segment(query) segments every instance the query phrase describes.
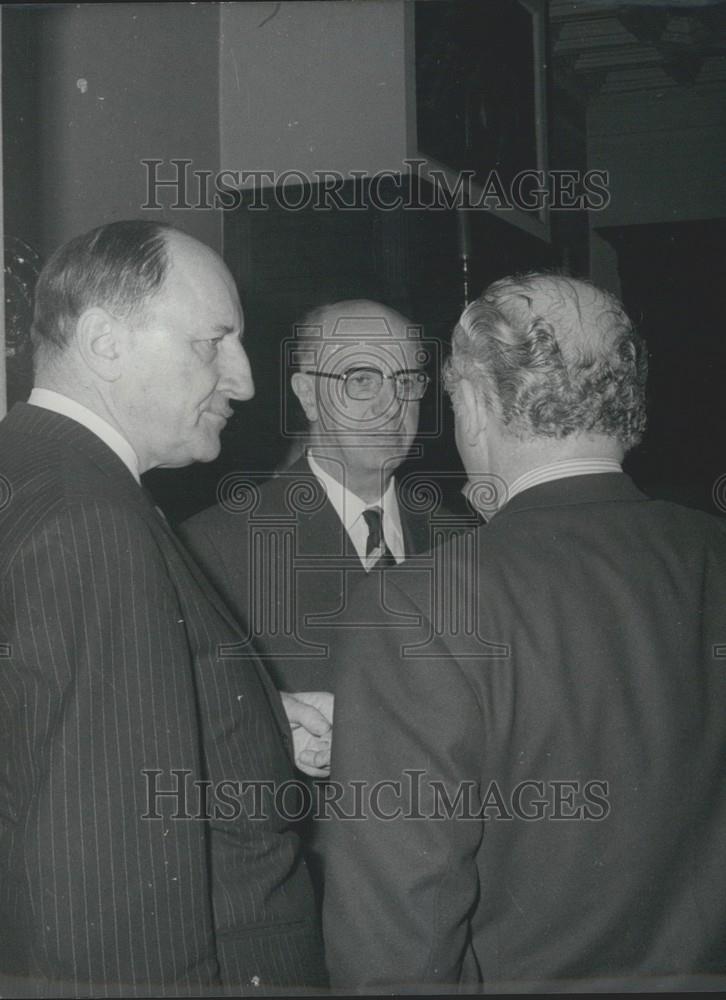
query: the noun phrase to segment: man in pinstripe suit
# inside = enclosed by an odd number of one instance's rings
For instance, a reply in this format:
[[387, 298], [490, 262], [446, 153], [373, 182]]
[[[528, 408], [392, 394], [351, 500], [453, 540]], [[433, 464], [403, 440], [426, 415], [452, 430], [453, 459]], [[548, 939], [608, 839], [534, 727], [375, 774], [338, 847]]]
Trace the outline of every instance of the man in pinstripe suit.
[[[242, 792], [293, 779], [290, 729], [277, 693], [255, 658], [235, 656], [242, 646], [238, 625], [140, 486], [139, 474], [155, 466], [179, 466], [215, 458], [231, 401], [248, 399], [255, 389], [241, 341], [242, 313], [234, 283], [220, 259], [208, 248], [171, 228], [146, 222], [119, 222], [74, 239], [51, 258], [39, 282], [33, 328], [37, 382], [28, 404], [18, 404], [0, 425], [0, 463], [4, 502], [0, 515], [0, 955], [0, 994], [159, 995], [254, 992], [294, 985], [320, 986], [326, 979], [308, 874], [285, 812], [256, 796], [254, 819]], [[214, 796], [225, 786], [227, 808]]]

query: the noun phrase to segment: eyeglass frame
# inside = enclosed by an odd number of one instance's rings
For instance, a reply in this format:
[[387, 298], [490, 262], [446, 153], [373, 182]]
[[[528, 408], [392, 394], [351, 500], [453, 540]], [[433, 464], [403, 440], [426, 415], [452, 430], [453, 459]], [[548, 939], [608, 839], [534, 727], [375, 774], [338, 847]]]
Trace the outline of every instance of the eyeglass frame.
[[[383, 381], [378, 389], [373, 395], [365, 397], [355, 397], [350, 395], [347, 386], [348, 377], [359, 372], [369, 372], [380, 375], [381, 379], [394, 379], [394, 393], [397, 399], [408, 402], [419, 401], [424, 397], [432, 381], [431, 377], [421, 369], [413, 369], [409, 368], [399, 369], [386, 375], [379, 369], [372, 366], [360, 365], [349, 368], [342, 373], [326, 372], [314, 370], [306, 370], [300, 373], [320, 377], [324, 377], [343, 381], [346, 394], [349, 398], [355, 401], [369, 401], [376, 398], [383, 387]], [[399, 395], [397, 377], [406, 374], [415, 374], [419, 376], [419, 382], [423, 379], [424, 385], [420, 395], [413, 397], [407, 397]]]

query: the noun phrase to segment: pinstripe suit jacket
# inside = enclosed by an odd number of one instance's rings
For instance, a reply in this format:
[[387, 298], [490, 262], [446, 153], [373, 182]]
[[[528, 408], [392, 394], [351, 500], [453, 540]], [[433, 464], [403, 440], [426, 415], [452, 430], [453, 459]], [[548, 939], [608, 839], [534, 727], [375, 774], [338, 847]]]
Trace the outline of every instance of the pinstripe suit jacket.
[[255, 802], [260, 819], [250, 819], [250, 786], [233, 783], [293, 779], [288, 726], [277, 694], [255, 657], [220, 656], [220, 644], [238, 651], [241, 636], [234, 619], [117, 456], [89, 431], [69, 418], [20, 403], [0, 425], [0, 949], [0, 970], [35, 992], [146, 995], [231, 991], [322, 982], [324, 970], [308, 874], [300, 859], [298, 837], [268, 799]]

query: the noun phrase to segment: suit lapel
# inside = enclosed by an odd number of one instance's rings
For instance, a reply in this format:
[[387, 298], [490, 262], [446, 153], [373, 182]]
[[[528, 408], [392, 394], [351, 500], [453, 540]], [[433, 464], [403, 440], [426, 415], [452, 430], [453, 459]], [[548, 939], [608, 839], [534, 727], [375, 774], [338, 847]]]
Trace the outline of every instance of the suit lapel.
[[417, 514], [406, 509], [399, 499], [399, 510], [406, 558], [419, 553], [427, 551], [431, 545], [430, 533], [431, 519], [430, 514]]
[[301, 514], [299, 519], [300, 529], [300, 542], [299, 555], [304, 556], [308, 555], [335, 558], [350, 556], [358, 557], [347, 532], [331, 503], [326, 497], [324, 503], [318, 511]]
[[218, 613], [235, 632], [240, 632], [240, 626], [224, 602], [179, 538], [178, 538], [161, 511], [157, 509], [151, 496], [145, 488], [140, 492], [143, 497], [145, 518], [152, 528], [155, 534], [162, 533], [165, 539], [174, 549], [177, 555], [199, 588]]
[[[243, 644], [254, 651], [254, 645], [244, 640], [241, 626], [194, 559], [160, 512], [156, 510], [153, 500], [144, 488], [143, 493], [146, 519], [155, 533], [162, 532], [168, 544], [172, 546], [191, 577], [215, 610], [239, 639], [239, 645]], [[268, 699], [273, 714], [284, 738], [288, 740], [289, 726], [279, 694], [257, 654], [251, 657], [246, 653], [244, 663], [252, 663]], [[226, 658], [234, 659], [234, 654], [226, 654]], [[225, 643], [230, 646], [235, 644]]]
[[[188, 551], [177, 537], [161, 512], [156, 509], [153, 499], [144, 487], [140, 487], [124, 463], [103, 441], [81, 424], [63, 415], [28, 404], [18, 403], [5, 419], [15, 426], [21, 432], [55, 439], [61, 447], [71, 448], [80, 454], [98, 470], [108, 484], [109, 494], [135, 507], [163, 548], [164, 543], [172, 548], [203, 595], [240, 641], [244, 641], [241, 627]], [[251, 660], [267, 695], [273, 713], [283, 736], [287, 739], [289, 728], [279, 695], [259, 659], [255, 656]]]
[[119, 457], [99, 438], [88, 429], [76, 421], [52, 411], [26, 404], [17, 404], [9, 418], [17, 413], [26, 432], [56, 438], [62, 446], [69, 447], [82, 454], [84, 458], [92, 463], [108, 482], [111, 494], [136, 507], [142, 514], [156, 536], [162, 535], [174, 548], [192, 577], [218, 612], [236, 632], [241, 631], [233, 616], [174, 533], [163, 515], [156, 507], [153, 499], [145, 487], [139, 485]]
[[296, 520], [300, 528], [297, 554], [301, 556], [336, 558], [353, 555], [358, 558], [343, 524], [329, 500], [325, 490], [309, 467], [306, 457], [303, 456], [287, 470], [279, 474], [278, 481], [282, 489], [287, 489], [294, 484], [306, 484], [310, 490], [309, 503], [304, 506], [300, 506], [296, 512]]

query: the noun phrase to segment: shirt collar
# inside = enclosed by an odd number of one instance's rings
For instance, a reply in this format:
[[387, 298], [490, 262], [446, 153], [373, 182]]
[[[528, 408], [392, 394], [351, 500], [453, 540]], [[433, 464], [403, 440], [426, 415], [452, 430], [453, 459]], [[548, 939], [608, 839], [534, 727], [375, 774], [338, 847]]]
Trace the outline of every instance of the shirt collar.
[[308, 450], [306, 456], [310, 469], [325, 489], [329, 500], [348, 532], [362, 515], [363, 511], [375, 505], [382, 507], [385, 514], [386, 506], [390, 506], [390, 496], [394, 486], [392, 477], [382, 498], [376, 503], [367, 503], [346, 487], [337, 479], [322, 469]]
[[[307, 461], [311, 470], [326, 491], [328, 499], [335, 510], [347, 532], [358, 549], [360, 522], [364, 525], [363, 511], [378, 505], [383, 511], [382, 517], [384, 536], [389, 548], [398, 562], [405, 558], [405, 551], [394, 477], [391, 478], [383, 495], [377, 503], [367, 503], [322, 469], [307, 449], [306, 454]], [[367, 537], [367, 526], [362, 537]]]
[[508, 502], [516, 495], [536, 485], [569, 477], [593, 474], [618, 473], [622, 472], [621, 464], [614, 459], [602, 458], [580, 458], [561, 460], [529, 470], [518, 477], [508, 486], [504, 502]]
[[131, 473], [136, 481], [140, 484], [140, 478], [138, 458], [130, 443], [113, 427], [104, 419], [77, 401], [65, 395], [52, 390], [35, 387], [31, 392], [28, 403], [63, 415], [81, 424], [103, 441], [121, 460]]

